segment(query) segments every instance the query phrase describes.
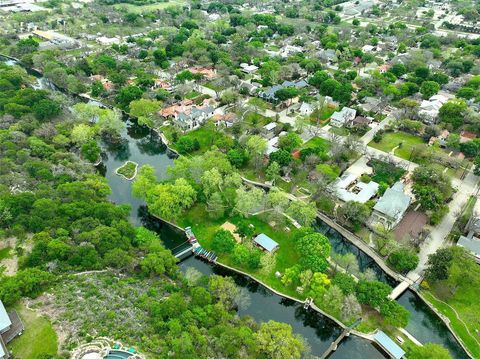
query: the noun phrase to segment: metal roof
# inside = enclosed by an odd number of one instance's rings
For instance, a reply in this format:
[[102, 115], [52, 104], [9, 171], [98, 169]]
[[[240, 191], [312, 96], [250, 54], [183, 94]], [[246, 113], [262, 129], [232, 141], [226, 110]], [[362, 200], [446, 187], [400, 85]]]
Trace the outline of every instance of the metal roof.
[[411, 198], [403, 192], [405, 185], [401, 182], [396, 182], [392, 187], [387, 189], [384, 194], [375, 205], [373, 209], [390, 217], [396, 219], [401, 218], [409, 206], [410, 204]]
[[378, 331], [374, 336], [374, 340], [395, 359], [400, 359], [405, 355], [405, 351], [399, 346], [389, 337], [383, 331], [379, 330]]
[[278, 243], [266, 235], [262, 233], [263, 234], [260, 234], [254, 238], [255, 243], [256, 243], [269, 252], [273, 251], [278, 247]]
[[8, 314], [1, 300], [0, 301], [0, 332], [2, 332], [6, 329], [8, 329], [11, 325], [12, 324]]

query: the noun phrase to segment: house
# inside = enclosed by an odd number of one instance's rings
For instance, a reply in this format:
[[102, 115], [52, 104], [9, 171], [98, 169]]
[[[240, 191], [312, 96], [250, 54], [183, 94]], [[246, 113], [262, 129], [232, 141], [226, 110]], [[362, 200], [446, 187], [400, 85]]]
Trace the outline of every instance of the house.
[[464, 143], [469, 142], [473, 140], [477, 137], [474, 133], [466, 131], [462, 131], [460, 134], [460, 143]]
[[448, 130], [444, 129], [438, 136], [432, 136], [429, 140], [428, 145], [431, 146], [435, 143], [438, 142], [440, 146], [440, 147], [444, 148], [447, 146], [447, 142], [446, 141], [449, 135], [450, 134]]
[[364, 112], [372, 112], [376, 113], [380, 111], [382, 102], [380, 99], [373, 97], [365, 97], [363, 101], [365, 102], [361, 104], [360, 105], [360, 106]]
[[365, 45], [361, 48], [362, 50], [362, 52], [366, 53], [370, 53], [376, 51], [376, 47], [371, 45], [367, 45], [369, 44]]
[[181, 112], [176, 116], [174, 118], [173, 122], [176, 127], [180, 129], [184, 132], [187, 132], [198, 128], [209, 118], [213, 116], [215, 109], [211, 106], [208, 105], [203, 107], [199, 107], [193, 106], [189, 111], [185, 112]]
[[220, 114], [214, 114], [212, 118], [216, 127], [231, 127], [238, 119], [235, 113], [228, 112], [230, 113]]
[[336, 180], [332, 186], [332, 188], [338, 198], [345, 202], [355, 201], [356, 202], [365, 203], [375, 196], [378, 191], [379, 185], [378, 183], [371, 181], [368, 183], [358, 181], [358, 176], [352, 173], [345, 172], [340, 178]]
[[151, 88], [153, 90], [162, 89], [167, 91], [168, 92], [172, 92], [174, 88], [170, 83], [162, 79], [156, 78], [153, 85]]
[[114, 44], [120, 44], [121, 40], [117, 37], [109, 38], [105, 36], [101, 36], [96, 38], [96, 42], [104, 46], [110, 46]]
[[203, 77], [209, 80], [216, 78], [217, 74], [216, 70], [214, 68], [210, 67], [195, 67], [187, 69], [191, 72], [190, 73], [203, 75]]
[[418, 113], [419, 117], [427, 124], [431, 124], [435, 123], [440, 109], [443, 105], [448, 100], [445, 96], [437, 94], [433, 96], [428, 100], [423, 100], [420, 106]]
[[337, 58], [335, 50], [331, 49], [324, 49], [320, 51], [319, 51], [317, 55], [319, 59], [325, 62], [332, 63], [337, 62], [338, 59]]
[[357, 116], [350, 122], [349, 126], [351, 127], [362, 126], [368, 126], [372, 123], [373, 119], [370, 117]]
[[278, 243], [266, 235], [262, 233], [257, 236], [254, 239], [255, 244], [270, 253], [272, 253], [276, 251], [279, 247]]
[[347, 124], [355, 118], [356, 114], [356, 110], [348, 107], [343, 107], [341, 111], [337, 111], [332, 114], [330, 118], [330, 125], [336, 127], [340, 128]]
[[383, 64], [378, 67], [379, 72], [383, 74], [387, 72], [391, 67], [391, 65], [389, 64]]
[[286, 45], [281, 49], [279, 53], [282, 58], [286, 58], [297, 53], [299, 53], [303, 52], [303, 48], [299, 47], [300, 46]]
[[295, 82], [289, 81], [285, 81], [281, 84], [272, 86], [269, 90], [259, 92], [259, 97], [267, 101], [275, 103], [279, 101], [275, 95], [277, 91], [284, 88], [293, 87], [300, 89], [304, 88], [308, 86], [308, 83], [304, 80], [303, 79]]
[[384, 195], [380, 198], [373, 208], [373, 211], [369, 222], [374, 225], [377, 224], [381, 224], [390, 229], [394, 228], [399, 223], [403, 217], [410, 204], [411, 200], [410, 196], [406, 195], [404, 192], [405, 185], [399, 181], [385, 191]]
[[1, 300], [0, 303], [0, 359], [6, 359], [10, 357], [10, 354], [6, 347], [6, 343], [7, 344], [22, 333], [24, 329], [23, 323], [15, 310], [10, 313], [7, 312]]
[[300, 107], [299, 109], [299, 113], [304, 116], [308, 116], [312, 114], [314, 110], [313, 106], [311, 104], [304, 102], [303, 102]]
[[263, 126], [261, 130], [262, 135], [267, 139], [270, 139], [274, 137], [275, 135], [274, 131], [276, 128], [278, 123], [272, 122]]
[[256, 66], [252, 64], [253, 65], [250, 65], [246, 63], [240, 63], [241, 71], [248, 74], [252, 74], [256, 72], [259, 68]]
[[473, 232], [471, 232], [466, 236], [461, 235], [457, 243], [457, 246], [460, 246], [464, 248], [471, 253], [471, 254], [475, 259], [478, 264], [480, 264], [480, 238], [473, 236]]

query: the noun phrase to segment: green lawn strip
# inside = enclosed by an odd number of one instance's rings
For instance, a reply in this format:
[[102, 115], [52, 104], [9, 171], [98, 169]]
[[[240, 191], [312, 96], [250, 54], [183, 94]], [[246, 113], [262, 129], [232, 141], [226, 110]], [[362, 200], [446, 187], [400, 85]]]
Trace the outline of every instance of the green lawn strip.
[[13, 353], [16, 358], [27, 359], [35, 359], [41, 356], [39, 354], [47, 354], [50, 356], [56, 356], [58, 351], [57, 336], [50, 321], [46, 318], [27, 308], [22, 304], [15, 305], [15, 307], [24, 325], [25, 329], [22, 335], [16, 338], [7, 346]]
[[[480, 358], [480, 345], [471, 335], [476, 335], [475, 330], [471, 321], [467, 319], [460, 321], [453, 310], [442, 302], [438, 300], [429, 292], [424, 291], [422, 293], [426, 299], [430, 302], [444, 315], [450, 320], [450, 324], [455, 334], [459, 336], [474, 358]], [[449, 303], [457, 312], [462, 319], [463, 310], [467, 310], [460, 299], [454, 303]], [[480, 308], [473, 308], [469, 305], [467, 309], [475, 315]], [[470, 335], [465, 326], [465, 323], [472, 334]], [[471, 292], [475, 292], [474, 288]]]
[[0, 249], [0, 261], [4, 259], [10, 258], [11, 256], [11, 252], [12, 248], [10, 247], [5, 247], [7, 248]]
[[248, 112], [244, 117], [244, 122], [252, 126], [263, 126], [273, 121], [274, 119], [267, 117], [255, 112]]

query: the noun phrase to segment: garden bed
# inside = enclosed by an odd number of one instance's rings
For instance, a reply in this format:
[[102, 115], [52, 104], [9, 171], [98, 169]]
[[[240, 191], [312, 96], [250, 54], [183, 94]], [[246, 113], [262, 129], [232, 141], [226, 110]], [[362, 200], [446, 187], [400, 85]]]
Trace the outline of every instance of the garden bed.
[[115, 170], [115, 173], [120, 176], [126, 179], [127, 180], [132, 180], [136, 177], [138, 168], [138, 164], [134, 162], [128, 160], [125, 164]]

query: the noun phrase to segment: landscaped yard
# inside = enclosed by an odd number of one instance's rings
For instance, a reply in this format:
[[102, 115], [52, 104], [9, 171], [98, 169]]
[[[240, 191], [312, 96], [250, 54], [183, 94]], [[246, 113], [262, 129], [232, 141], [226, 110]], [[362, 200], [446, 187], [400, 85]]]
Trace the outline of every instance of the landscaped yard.
[[403, 132], [386, 132], [383, 136], [381, 141], [377, 143], [372, 140], [368, 145], [371, 147], [378, 149], [387, 153], [389, 153], [396, 147], [401, 146], [395, 150], [395, 155], [404, 159], [409, 160], [413, 149], [416, 146], [424, 144], [423, 140], [419, 137]]
[[316, 148], [320, 147], [325, 149], [327, 152], [330, 146], [330, 142], [328, 140], [318, 137], [313, 137], [313, 138], [303, 144], [302, 148]]
[[39, 315], [35, 312], [26, 308], [23, 304], [20, 304], [15, 307], [25, 327], [25, 330], [21, 336], [16, 338], [8, 345], [8, 349], [12, 351], [15, 358], [28, 359], [37, 359], [42, 355], [48, 354], [44, 357], [56, 356], [58, 347], [57, 340], [57, 336], [49, 320]]
[[[279, 223], [272, 227], [267, 223], [264, 216], [260, 215], [258, 216], [253, 216], [245, 220], [254, 225], [256, 234], [264, 233], [279, 244], [279, 249], [275, 252], [276, 264], [274, 272], [278, 271], [284, 273], [286, 268], [293, 267], [298, 261], [298, 256], [294, 249], [292, 238], [296, 228], [290, 225], [290, 231], [286, 230], [284, 226]], [[208, 249], [210, 248], [214, 233], [218, 230], [223, 223], [227, 220], [237, 226], [243, 220], [241, 216], [235, 215], [214, 220], [210, 219], [203, 204], [197, 204], [183, 215], [181, 220], [177, 222], [182, 227], [191, 226], [194, 233], [202, 246]], [[299, 297], [300, 294], [291, 289], [286, 287], [281, 283], [280, 279], [271, 274], [263, 274], [258, 271], [250, 271], [247, 269], [241, 269], [254, 275], [265, 283], [274, 288], [293, 296]], [[231, 263], [229, 255], [220, 255], [219, 261], [228, 265], [235, 266]]]

